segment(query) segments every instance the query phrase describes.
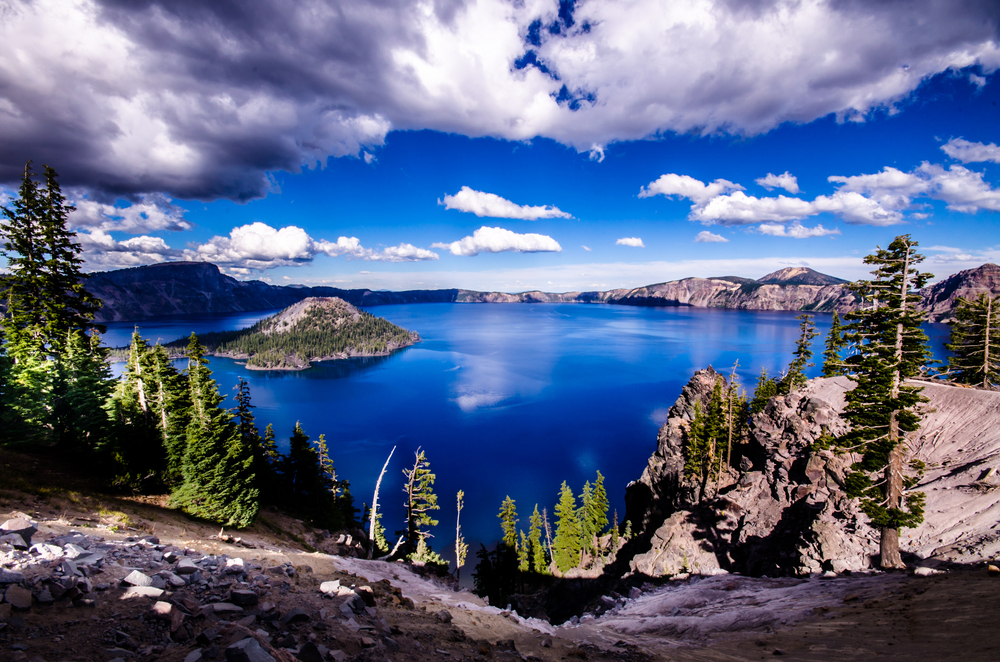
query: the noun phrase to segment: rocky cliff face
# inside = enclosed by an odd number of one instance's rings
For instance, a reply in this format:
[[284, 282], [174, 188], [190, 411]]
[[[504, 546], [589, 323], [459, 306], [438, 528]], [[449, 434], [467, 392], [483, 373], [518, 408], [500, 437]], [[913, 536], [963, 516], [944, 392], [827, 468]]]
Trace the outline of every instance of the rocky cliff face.
[[[781, 269], [758, 280], [734, 277], [690, 278], [631, 289], [583, 292], [553, 293], [537, 291], [510, 293], [449, 289], [393, 292], [325, 287], [275, 286], [259, 281], [239, 281], [223, 274], [213, 264], [188, 262], [163, 264], [91, 274], [86, 286], [106, 303], [96, 321], [139, 320], [164, 315], [243, 312], [285, 307], [308, 297], [337, 297], [357, 306], [411, 303], [600, 303], [642, 306], [682, 306], [728, 308], [747, 310], [778, 310], [846, 313], [857, 307], [857, 300], [841, 280], [803, 267]], [[918, 308], [929, 311], [931, 321], [948, 321], [958, 296], [974, 297], [984, 290], [1000, 296], [1000, 266], [988, 264], [976, 269], [960, 273], [926, 290]]]
[[994, 297], [1000, 296], [1000, 266], [989, 263], [977, 268], [960, 272], [925, 289], [919, 307], [928, 313], [928, 320], [936, 322], [944, 322], [953, 320], [955, 306], [959, 298], [974, 299], [984, 292]]
[[[753, 575], [798, 574], [823, 571], [861, 570], [871, 567], [878, 550], [878, 533], [843, 490], [845, 472], [852, 458], [812, 447], [825, 430], [836, 436], [848, 429], [841, 417], [845, 392], [854, 386], [847, 378], [816, 379], [795, 393], [774, 398], [763, 412], [754, 417], [747, 440], [733, 449], [731, 467], [713, 484], [699, 503], [697, 486], [683, 476], [683, 441], [697, 402], [706, 408], [715, 379], [723, 379], [710, 368], [697, 372], [679, 396], [658, 436], [657, 447], [640, 479], [630, 484], [626, 492], [627, 518], [640, 534], [631, 568], [652, 577], [690, 572], [710, 574], [721, 569]], [[929, 467], [918, 486], [927, 496], [926, 520], [919, 528], [903, 531], [901, 547], [923, 563], [978, 560], [1000, 552], [1000, 530], [995, 529], [1000, 513], [1000, 434], [1000, 393], [928, 383], [924, 392], [930, 399], [921, 429], [911, 436], [909, 457], [923, 460]]]
[[275, 286], [259, 281], [239, 281], [221, 273], [218, 267], [210, 263], [187, 262], [161, 264], [92, 274], [85, 284], [89, 290], [105, 302], [96, 321], [140, 320], [163, 315], [246, 312], [285, 307], [310, 297], [338, 297], [352, 304], [369, 306], [394, 303], [449, 302], [456, 299], [459, 290], [421, 290], [398, 292], [378, 292], [366, 289], [345, 290], [329, 287], [289, 287]]

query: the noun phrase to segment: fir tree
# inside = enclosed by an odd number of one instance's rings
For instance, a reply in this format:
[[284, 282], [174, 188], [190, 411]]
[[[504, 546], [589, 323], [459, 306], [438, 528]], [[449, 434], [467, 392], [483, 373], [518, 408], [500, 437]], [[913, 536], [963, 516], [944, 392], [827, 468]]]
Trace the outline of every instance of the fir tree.
[[577, 519], [580, 529], [581, 549], [586, 552], [591, 552], [595, 549], [594, 540], [596, 533], [594, 529], [593, 523], [590, 518], [591, 511], [593, 507], [592, 501], [593, 497], [593, 488], [588, 480], [584, 485], [580, 497], [580, 505], [577, 512]]
[[800, 322], [800, 335], [796, 343], [796, 348], [793, 353], [794, 358], [790, 364], [786, 373], [779, 386], [780, 392], [789, 393], [806, 384], [804, 369], [815, 365], [810, 362], [813, 355], [811, 347], [812, 341], [818, 334], [815, 328], [812, 315], [803, 314], [796, 317]]
[[536, 504], [529, 521], [530, 525], [528, 536], [528, 543], [531, 549], [531, 567], [532, 571], [538, 574], [546, 574], [548, 569], [548, 564], [544, 548], [541, 540], [543, 525], [542, 516], [540, 515]]
[[68, 332], [68, 338], [57, 364], [57, 388], [59, 396], [55, 403], [53, 420], [56, 440], [65, 448], [73, 449], [77, 454], [89, 454], [96, 450], [110, 434], [112, 422], [107, 406], [115, 385], [106, 357], [107, 351], [101, 344], [100, 336], [96, 334], [89, 336], [78, 330]]
[[404, 554], [409, 556], [416, 552], [418, 543], [431, 536], [428, 527], [437, 525], [438, 521], [431, 517], [430, 512], [441, 509], [437, 502], [437, 495], [432, 491], [436, 476], [431, 472], [424, 452], [419, 447], [415, 454], [415, 462], [412, 469], [404, 469], [403, 472], [406, 482], [404, 486], [406, 514], [406, 524]]
[[918, 404], [925, 399], [920, 395], [921, 388], [904, 382], [918, 374], [929, 356], [926, 336], [920, 328], [923, 315], [915, 310], [919, 290], [931, 276], [915, 269], [924, 257], [914, 252], [917, 245], [907, 234], [896, 238], [888, 247], [866, 257], [864, 262], [875, 266], [872, 279], [857, 281], [848, 287], [862, 298], [863, 308], [846, 315], [848, 321], [846, 337], [855, 350], [850, 363], [857, 386], [846, 394], [847, 403], [843, 415], [851, 424], [851, 431], [839, 440], [840, 445], [862, 455], [862, 460], [854, 464], [847, 478], [847, 494], [861, 499], [862, 508], [881, 531], [880, 550], [882, 568], [904, 568], [899, 551], [899, 529], [920, 524], [923, 512], [923, 493], [904, 493], [908, 483], [903, 474], [903, 434], [918, 429], [919, 421]]
[[183, 460], [187, 444], [187, 433], [191, 404], [190, 391], [186, 376], [180, 373], [173, 364], [167, 351], [162, 345], [156, 344], [147, 355], [148, 372], [151, 376], [149, 395], [152, 412], [158, 428], [165, 458], [164, 482], [169, 486], [179, 486], [183, 480]]
[[252, 450], [243, 445], [232, 415], [220, 406], [223, 401], [204, 355], [204, 347], [199, 343], [196, 334], [191, 334], [188, 348], [188, 379], [192, 404], [191, 415], [187, 430], [187, 444], [183, 464], [183, 482], [172, 496], [172, 504], [195, 516], [238, 528], [248, 526], [256, 516], [259, 505], [259, 495], [255, 479]]
[[530, 560], [528, 539], [523, 530], [520, 530], [520, 542], [517, 550], [518, 570], [523, 573], [528, 572], [530, 567], [529, 558]]
[[[591, 502], [588, 511], [588, 516], [591, 528], [595, 537], [601, 535], [608, 525], [608, 519], [607, 517], [609, 506], [606, 489], [604, 486], [604, 476], [597, 470], [595, 481], [593, 485]], [[596, 551], [596, 545], [592, 548]]]
[[149, 361], [150, 348], [136, 329], [133, 333], [124, 370], [115, 390], [111, 407], [115, 422], [115, 440], [105, 451], [109, 455], [113, 485], [140, 491], [157, 484], [160, 481], [150, 480], [162, 475], [166, 462], [163, 445], [148, 395], [153, 384]]
[[564, 573], [579, 564], [582, 545], [580, 524], [577, 518], [576, 501], [572, 492], [564, 480], [560, 490], [560, 497], [556, 507], [556, 531], [552, 546], [553, 559], [560, 572]]
[[1000, 304], [988, 294], [982, 293], [975, 301], [960, 297], [955, 313], [955, 320], [952, 324], [950, 342], [946, 347], [952, 354], [948, 363], [948, 369], [951, 379], [959, 383], [978, 385], [987, 388], [1000, 384], [1000, 309]]
[[42, 235], [43, 195], [34, 179], [30, 160], [25, 167], [19, 191], [10, 208], [0, 207], [4, 220], [0, 230], [4, 240], [2, 254], [7, 260], [8, 276], [0, 282], [7, 307], [3, 322], [7, 351], [16, 364], [28, 356], [40, 354], [46, 343], [44, 332], [44, 281], [45, 249]]
[[823, 365], [821, 375], [825, 377], [832, 377], [846, 374], [842, 354], [847, 345], [847, 341], [843, 337], [843, 327], [835, 310], [832, 315], [830, 331], [827, 336], [823, 358]]
[[763, 412], [769, 400], [779, 394], [778, 382], [768, 377], [766, 369], [762, 368], [758, 381], [755, 388], [754, 395], [749, 406], [751, 416], [752, 415]]
[[498, 516], [501, 520], [501, 524], [503, 532], [502, 542], [512, 549], [517, 549], [517, 524], [518, 520], [516, 510], [515, 502], [507, 495], [502, 504]]
[[275, 435], [272, 424], [268, 424], [266, 428], [259, 447], [254, 450], [255, 465], [257, 469], [257, 483], [262, 503], [276, 505], [282, 502], [282, 486], [281, 475], [282, 457], [278, 449]]

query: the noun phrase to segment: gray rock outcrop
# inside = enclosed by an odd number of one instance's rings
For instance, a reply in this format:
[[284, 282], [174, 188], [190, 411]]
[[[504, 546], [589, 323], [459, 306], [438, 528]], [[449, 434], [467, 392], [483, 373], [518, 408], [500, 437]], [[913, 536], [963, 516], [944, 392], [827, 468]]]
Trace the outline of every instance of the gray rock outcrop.
[[867, 569], [876, 537], [866, 518], [841, 490], [848, 459], [827, 450], [814, 450], [814, 444], [826, 432], [837, 435], [847, 430], [840, 416], [846, 391], [853, 385], [846, 378], [818, 379], [792, 394], [774, 398], [764, 411], [754, 417], [747, 437], [733, 447], [729, 466], [703, 493], [699, 484], [683, 476], [685, 435], [698, 401], [705, 410], [716, 380], [725, 379], [710, 368], [696, 373], [684, 388], [658, 435], [658, 446], [641, 478], [627, 487], [627, 518], [648, 540], [649, 549], [632, 558], [631, 569], [653, 576], [696, 572], [707, 575], [724, 570], [756, 575], [797, 574], [811, 572]]
[[[729, 467], [700, 497], [699, 485], [684, 476], [684, 437], [698, 401], [706, 408], [715, 380], [724, 378], [710, 368], [696, 372], [677, 399], [658, 435], [658, 445], [640, 479], [630, 484], [626, 491], [627, 518], [638, 533], [638, 549], [630, 564], [634, 571], [653, 576], [730, 571], [767, 576], [868, 569], [877, 555], [879, 534], [842, 488], [853, 456], [822, 449], [816, 443], [826, 431], [836, 437], [848, 430], [840, 414], [853, 383], [845, 377], [813, 380], [797, 392], [772, 399], [763, 412], [753, 416], [747, 438], [734, 447]], [[918, 528], [902, 530], [901, 549], [922, 564], [982, 561], [1000, 554], [1000, 393], [937, 383], [923, 383], [926, 403], [921, 428], [907, 437], [907, 459], [925, 463], [916, 487], [926, 495], [925, 520]]]

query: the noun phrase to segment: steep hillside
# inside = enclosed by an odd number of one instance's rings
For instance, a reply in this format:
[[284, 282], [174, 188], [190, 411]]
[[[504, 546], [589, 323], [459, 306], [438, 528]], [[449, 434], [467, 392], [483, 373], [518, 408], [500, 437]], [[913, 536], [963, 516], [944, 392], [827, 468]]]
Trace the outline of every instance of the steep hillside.
[[977, 268], [960, 272], [924, 289], [920, 309], [927, 311], [930, 321], [942, 322], [951, 320], [958, 298], [976, 299], [981, 293], [989, 293], [995, 297], [1000, 295], [1000, 266], [988, 263]]
[[758, 283], [765, 284], [808, 285], [835, 285], [844, 284], [848, 282], [842, 279], [820, 273], [808, 267], [787, 267], [771, 273], [757, 280]]

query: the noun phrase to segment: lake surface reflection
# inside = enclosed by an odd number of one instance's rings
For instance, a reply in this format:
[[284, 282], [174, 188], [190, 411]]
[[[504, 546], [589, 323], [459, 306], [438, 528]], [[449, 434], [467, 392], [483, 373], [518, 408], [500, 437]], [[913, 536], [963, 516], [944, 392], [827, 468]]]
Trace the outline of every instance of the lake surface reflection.
[[[389, 533], [403, 526], [402, 467], [411, 465], [418, 446], [424, 449], [435, 473], [440, 508], [433, 547], [447, 556], [454, 539], [455, 491], [466, 491], [463, 527], [467, 540], [491, 543], [501, 535], [497, 513], [505, 495], [515, 498], [523, 529], [535, 504], [548, 509], [551, 520], [559, 486], [565, 480], [577, 494], [599, 469], [605, 477], [611, 506], [624, 515], [624, 486], [641, 475], [668, 410], [693, 372], [710, 364], [727, 375], [738, 358], [741, 381], [751, 389], [762, 367], [776, 375], [788, 364], [799, 331], [795, 313], [574, 304], [414, 304], [375, 307], [369, 311], [420, 334], [423, 342], [387, 357], [328, 362], [302, 372], [251, 371], [231, 359], [212, 359], [211, 369], [229, 403], [238, 375], [249, 381], [259, 427], [272, 423], [279, 438], [287, 441], [296, 420], [313, 439], [325, 433], [340, 476], [349, 479], [358, 507], [371, 500], [374, 483], [391, 448], [397, 447], [379, 495]], [[146, 321], [139, 326], [143, 336], [166, 341], [189, 333], [244, 327], [269, 313]], [[133, 324], [109, 324], [108, 344], [125, 344]], [[928, 325], [936, 355], [940, 355], [948, 331], [944, 325]], [[831, 318], [821, 313], [815, 317], [821, 335], [813, 345], [818, 359]]]

